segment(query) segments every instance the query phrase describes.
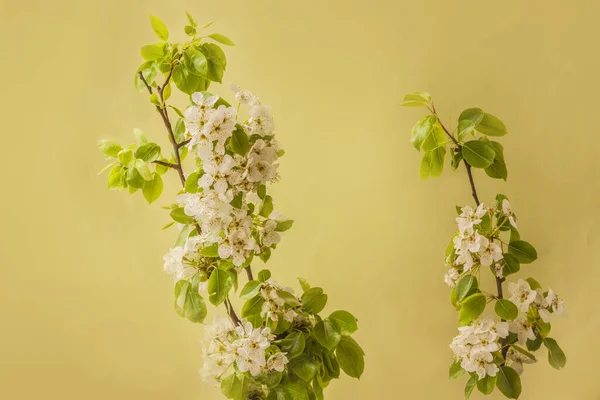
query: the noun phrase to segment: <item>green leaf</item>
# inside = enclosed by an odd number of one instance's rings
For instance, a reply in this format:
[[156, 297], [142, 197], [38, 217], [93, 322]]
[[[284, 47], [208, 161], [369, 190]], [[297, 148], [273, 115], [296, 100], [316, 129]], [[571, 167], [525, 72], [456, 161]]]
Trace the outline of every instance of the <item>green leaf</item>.
[[315, 325], [314, 331], [314, 335], [317, 340], [321, 345], [329, 350], [333, 349], [338, 345], [340, 341], [342, 336], [340, 331], [335, 322], [326, 318]]
[[264, 198], [266, 194], [266, 186], [263, 184], [259, 184], [257, 191], [257, 194], [261, 200], [264, 199]]
[[289, 230], [293, 225], [294, 221], [295, 220], [285, 220], [287, 221], [283, 221], [277, 222], [277, 224], [275, 230], [275, 231], [282, 232]]
[[187, 193], [197, 193], [199, 190], [198, 182], [200, 175], [198, 171], [192, 173], [187, 177], [185, 182], [184, 189]]
[[152, 61], [160, 59], [165, 56], [164, 47], [164, 43], [157, 43], [159, 44], [146, 45], [141, 48], [141, 55], [145, 60]]
[[197, 49], [193, 47], [189, 47], [183, 54], [183, 59], [186, 69], [191, 73], [202, 77], [207, 79], [208, 71], [208, 61], [205, 55]]
[[108, 189], [117, 189], [123, 186], [123, 172], [125, 171], [121, 165], [118, 165], [111, 169], [111, 170], [108, 176]]
[[545, 338], [543, 342], [548, 350], [548, 359], [551, 366], [556, 369], [562, 369], [566, 364], [566, 357], [564, 353], [555, 340], [551, 338]]
[[490, 136], [503, 136], [507, 134], [507, 129], [503, 122], [496, 117], [488, 113], [484, 113], [484, 117], [475, 129], [479, 132], [485, 135]]
[[262, 297], [258, 295], [246, 301], [242, 309], [241, 316], [246, 317], [254, 315], [259, 315], [261, 311], [263, 305], [265, 301]]
[[217, 268], [213, 270], [208, 281], [208, 287], [209, 301], [214, 305], [219, 305], [225, 301], [230, 291], [233, 286], [233, 283], [230, 274], [226, 271]]
[[482, 110], [478, 108], [472, 108], [464, 110], [460, 115], [458, 121], [458, 141], [461, 142], [463, 141], [465, 136], [472, 134], [476, 126], [481, 122], [484, 117], [484, 114]]
[[195, 27], [197, 26], [197, 22], [193, 17], [188, 11], [185, 11], [186, 16], [191, 26]]
[[485, 168], [489, 166], [494, 162], [495, 154], [494, 148], [491, 144], [477, 140], [472, 140], [462, 144], [462, 153], [464, 158], [472, 167], [479, 168]]
[[540, 335], [536, 334], [535, 340], [527, 339], [526, 345], [528, 350], [532, 351], [536, 351], [540, 348], [543, 341], [543, 339]]
[[194, 222], [193, 218], [185, 214], [184, 209], [183, 207], [180, 207], [173, 209], [170, 213], [171, 218], [177, 222], [184, 224], [189, 224]]
[[309, 283], [303, 278], [298, 278], [299, 283], [303, 291], [307, 291], [311, 287]]
[[478, 291], [478, 282], [475, 276], [467, 275], [460, 280], [456, 286], [456, 299], [458, 303], [464, 300], [464, 299]]
[[256, 280], [252, 280], [252, 281], [247, 282], [245, 286], [242, 289], [240, 293], [240, 298], [243, 299], [248, 299], [252, 298], [258, 294], [261, 287], [261, 282]]
[[221, 34], [215, 33], [213, 34], [208, 35], [209, 37], [218, 42], [229, 46], [235, 46], [235, 43], [227, 37]]
[[437, 123], [437, 117], [434, 115], [430, 115], [423, 118], [417, 122], [414, 126], [412, 130], [411, 137], [411, 142], [414, 147], [420, 152], [422, 144], [424, 142], [426, 137], [430, 134], [434, 127]]
[[436, 118], [436, 121], [433, 125], [431, 130], [429, 130], [425, 136], [421, 145], [421, 149], [424, 151], [431, 151], [436, 149], [439, 147], [445, 147], [447, 140], [444, 131], [438, 123]]
[[515, 370], [510, 367], [506, 366], [501, 366], [497, 374], [496, 386], [504, 396], [510, 399], [518, 399], [521, 393], [521, 383], [520, 378], [518, 374]]
[[499, 142], [491, 141], [492, 146], [494, 147], [495, 153], [495, 158], [493, 163], [489, 166], [485, 168], [486, 174], [492, 178], [496, 179], [500, 179], [507, 180], [507, 170], [503, 154], [503, 147]]
[[510, 243], [508, 247], [508, 252], [516, 257], [519, 262], [525, 264], [531, 263], [537, 259], [537, 253], [535, 249], [532, 245], [525, 241], [519, 240]]
[[445, 157], [446, 151], [444, 147], [439, 147], [431, 151], [424, 152], [420, 167], [420, 177], [423, 181], [428, 177], [437, 177], [441, 176], [444, 167]]
[[258, 277], [260, 282], [265, 282], [270, 279], [271, 275], [271, 272], [267, 269], [263, 269], [258, 273]]
[[195, 230], [195, 227], [192, 225], [185, 225], [181, 230], [179, 233], [175, 243], [175, 246], [183, 246], [187, 240], [191, 232]]
[[185, 280], [181, 280], [176, 283], [174, 292], [175, 296], [175, 301], [174, 306], [176, 311], [179, 315], [188, 319], [193, 322], [199, 323], [203, 322], [207, 314], [207, 309], [203, 299], [198, 292], [198, 290], [193, 288], [193, 285], [189, 282]]
[[282, 352], [285, 352], [288, 359], [292, 359], [297, 357], [303, 354], [305, 347], [305, 336], [300, 332], [296, 331], [291, 333], [285, 338], [281, 342], [280, 347]]
[[161, 149], [156, 143], [152, 143], [148, 142], [143, 144], [139, 146], [135, 153], [135, 158], [140, 159], [147, 162], [151, 162], [156, 160], [159, 158]]
[[428, 93], [424, 92], [417, 92], [413, 93], [405, 94], [402, 106], [411, 107], [415, 107], [420, 106], [427, 107], [431, 101], [431, 97]]
[[527, 351], [519, 346], [515, 344], [513, 344], [512, 347], [517, 351], [524, 355], [530, 359], [535, 362], [537, 361], [536, 357], [531, 353]]
[[110, 157], [116, 158], [122, 149], [121, 145], [115, 141], [105, 139], [98, 142], [98, 147], [101, 152]]
[[287, 393], [287, 399], [292, 400], [309, 400], [309, 397], [307, 389], [305, 385], [299, 382], [295, 382], [293, 383], [289, 382], [280, 387], [284, 388]]
[[351, 338], [347, 336], [343, 336], [340, 341], [335, 350], [338, 362], [343, 371], [349, 376], [359, 379], [364, 370], [364, 353], [358, 344]]
[[211, 43], [204, 43], [200, 48], [200, 50], [206, 57], [208, 61], [208, 78], [212, 81], [222, 83], [223, 74], [226, 68], [227, 63], [225, 54], [221, 48], [215, 44]]
[[469, 399], [477, 383], [477, 379], [476, 376], [471, 376], [471, 377], [467, 382], [464, 391], [465, 399]]
[[332, 312], [328, 318], [336, 324], [340, 331], [344, 335], [350, 335], [358, 330], [357, 318], [350, 313], [344, 310], [340, 310]]
[[313, 287], [304, 292], [301, 299], [302, 306], [306, 311], [314, 314], [318, 314], [325, 306], [327, 302], [327, 295], [323, 293], [323, 289], [319, 287]]
[[162, 193], [163, 189], [163, 182], [161, 176], [155, 173], [153, 179], [145, 182], [144, 186], [142, 189], [143, 195], [149, 205], [158, 199]]
[[179, 64], [173, 68], [172, 79], [178, 89], [187, 94], [191, 94], [195, 92], [204, 90], [206, 85], [205, 79], [200, 76], [195, 74], [188, 69], [184, 64]]
[[238, 374], [234, 372], [234, 373], [225, 378], [221, 383], [221, 390], [223, 394], [229, 399], [238, 400], [244, 400], [248, 397], [249, 385], [250, 382], [248, 378], [242, 374]]
[[168, 30], [166, 26], [159, 18], [152, 15], [150, 15], [150, 20], [151, 26], [158, 38], [164, 41], [168, 40], [168, 36], [169, 36]]
[[249, 151], [250, 147], [248, 136], [242, 128], [236, 128], [233, 132], [230, 143], [232, 151], [240, 155], [245, 155]]
[[133, 150], [129, 149], [122, 149], [118, 154], [118, 159], [120, 163], [124, 166], [128, 168], [133, 168], [135, 159], [134, 155]]
[[316, 363], [310, 358], [306, 357], [301, 359], [300, 359], [292, 364], [291, 367], [292, 372], [306, 382], [310, 382], [315, 375], [318, 369]]
[[219, 256], [218, 251], [218, 243], [217, 245], [216, 243], [209, 246], [204, 247], [200, 250], [200, 254], [207, 257], [217, 257]]
[[282, 299], [287, 304], [293, 307], [297, 307], [301, 305], [301, 304], [298, 299], [295, 295], [287, 291], [283, 290], [277, 290], [277, 293], [278, 297]]
[[273, 212], [274, 206], [272, 201], [272, 197], [268, 194], [262, 202], [259, 214], [261, 216], [268, 218], [271, 213]]
[[518, 259], [513, 254], [505, 253], [503, 255], [503, 276], [506, 277], [519, 271], [520, 269], [520, 264]]
[[496, 303], [494, 308], [497, 315], [501, 318], [505, 320], [511, 321], [515, 319], [518, 315], [518, 310], [515, 304], [508, 300], [504, 299], [498, 299]]
[[132, 168], [127, 170], [127, 184], [131, 187], [136, 189], [140, 189], [143, 188], [146, 182], [144, 178], [141, 175], [136, 168]]
[[493, 376], [486, 375], [483, 379], [479, 379], [477, 382], [477, 387], [480, 392], [486, 395], [491, 394], [493, 391], [495, 387], [497, 378], [496, 376], [492, 377]]
[[486, 298], [484, 294], [480, 293], [476, 293], [469, 296], [462, 302], [458, 320], [459, 324], [463, 326], [468, 324], [482, 314], [485, 308], [486, 304]]
[[449, 368], [449, 379], [457, 379], [463, 375], [464, 375], [465, 371], [461, 366], [461, 361], [459, 360], [455, 360], [451, 365]]
[[536, 280], [533, 278], [530, 277], [525, 279], [529, 284], [532, 290], [534, 290], [541, 289], [542, 287], [540, 283]]

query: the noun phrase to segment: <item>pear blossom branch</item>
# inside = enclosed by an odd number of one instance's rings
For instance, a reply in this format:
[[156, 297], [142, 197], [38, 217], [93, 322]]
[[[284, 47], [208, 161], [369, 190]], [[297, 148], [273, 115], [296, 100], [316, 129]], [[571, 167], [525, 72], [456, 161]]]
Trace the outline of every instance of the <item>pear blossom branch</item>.
[[[471, 189], [471, 193], [474, 200], [478, 207], [480, 203], [474, 180], [471, 165], [466, 161], [468, 160], [462, 159], [465, 166], [467, 173]], [[440, 125], [446, 134], [452, 141], [457, 147], [458, 151], [460, 151], [462, 147], [459, 143], [443, 124], [441, 120], [436, 112], [435, 108], [432, 102], [432, 108], [431, 110], [436, 117]], [[503, 289], [502, 285], [506, 278], [500, 278], [497, 276], [495, 276], [495, 280], [498, 294], [498, 299], [503, 299]], [[505, 337], [502, 341], [502, 347], [503, 345], [502, 354], [505, 359], [508, 348], [503, 347], [506, 345], [506, 341]], [[503, 318], [502, 321], [506, 321]]]
[[[164, 100], [163, 93], [164, 89], [168, 83], [172, 74], [174, 66], [172, 65], [169, 73], [163, 85], [157, 87], [157, 90], [161, 106], [157, 105], [155, 106], [160, 115], [169, 135], [169, 139], [173, 147], [176, 163], [167, 163], [159, 161], [155, 163], [167, 166], [176, 170], [178, 173], [182, 186], [185, 187], [186, 179], [183, 170], [179, 150], [184, 144], [180, 143], [176, 141], [168, 113], [166, 104]], [[228, 297], [224, 303], [228, 314], [233, 322], [237, 325], [241, 323]], [[148, 84], [141, 71], [139, 73], [140, 78], [146, 87], [149, 93], [153, 95], [152, 87]], [[193, 223], [199, 235], [201, 233], [201, 229], [198, 223]], [[251, 277], [251, 273], [247, 268], [248, 276]]]

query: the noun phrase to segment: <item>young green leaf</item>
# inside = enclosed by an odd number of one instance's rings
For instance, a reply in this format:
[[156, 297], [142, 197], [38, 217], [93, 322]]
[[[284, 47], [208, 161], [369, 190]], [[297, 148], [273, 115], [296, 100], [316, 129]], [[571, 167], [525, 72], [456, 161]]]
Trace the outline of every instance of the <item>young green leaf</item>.
[[430, 134], [434, 127], [437, 123], [437, 117], [434, 115], [428, 115], [417, 122], [414, 126], [412, 130], [411, 137], [411, 142], [414, 147], [420, 152], [422, 144], [426, 137]]
[[151, 162], [157, 160], [160, 155], [160, 147], [156, 143], [152, 143], [148, 142], [143, 144], [136, 150], [135, 154], [135, 158], [140, 159], [147, 162]]
[[484, 114], [482, 110], [478, 108], [472, 108], [464, 110], [460, 115], [458, 121], [458, 139], [461, 143], [468, 134], [472, 134], [476, 126], [480, 123], [484, 116]]
[[525, 264], [531, 263], [537, 259], [537, 253], [535, 249], [532, 245], [525, 241], [518, 240], [510, 243], [508, 247], [508, 252], [516, 257], [516, 258], [520, 263]]
[[180, 207], [173, 209], [170, 213], [171, 218], [177, 222], [184, 224], [189, 224], [194, 222], [193, 218], [185, 214], [184, 209], [183, 207]]
[[142, 57], [146, 60], [150, 61], [154, 61], [162, 58], [165, 56], [164, 45], [163, 43], [157, 43], [159, 44], [147, 45], [142, 47], [140, 52]]
[[505, 124], [501, 120], [494, 116], [484, 112], [484, 116], [480, 123], [477, 125], [476, 130], [485, 135], [490, 136], [503, 136], [507, 134], [507, 130]]
[[275, 231], [279, 232], [283, 232], [288, 230], [293, 226], [294, 220], [285, 220], [287, 221], [283, 221], [277, 222], [277, 224], [275, 230]]
[[121, 150], [122, 150], [122, 146], [115, 141], [111, 140], [106, 140], [106, 139], [98, 142], [98, 147], [101, 152], [110, 157], [116, 158]]
[[235, 44], [231, 39], [221, 34], [216, 33], [208, 35], [210, 38], [220, 43], [230, 46], [235, 46]]
[[485, 168], [489, 166], [494, 162], [495, 156], [495, 150], [491, 144], [477, 140], [472, 140], [462, 144], [462, 154], [464, 158], [472, 167], [479, 168]]
[[424, 152], [420, 167], [420, 178], [424, 180], [429, 177], [437, 177], [441, 176], [444, 167], [445, 157], [446, 151], [444, 147], [439, 147], [433, 150]]
[[262, 200], [261, 207], [259, 213], [259, 215], [264, 216], [262, 217], [268, 218], [269, 216], [273, 211], [274, 207], [273, 203], [272, 198], [271, 196], [267, 195], [263, 201]]
[[193, 286], [189, 281], [181, 280], [176, 283], [174, 291], [175, 297], [175, 301], [174, 306], [176, 311], [179, 315], [188, 319], [193, 322], [199, 323], [203, 322], [207, 314], [207, 309], [203, 299], [198, 292], [198, 290], [193, 288]]
[[152, 15], [150, 15], [150, 20], [151, 26], [158, 38], [164, 41], [168, 40], [168, 36], [169, 36], [168, 30], [166, 26], [159, 18]]
[[158, 174], [154, 174], [153, 179], [145, 182], [142, 189], [143, 195], [149, 205], [158, 199], [162, 193], [163, 189], [163, 182], [161, 176]]
[[200, 51], [206, 56], [208, 63], [208, 78], [212, 81], [216, 82], [221, 83], [222, 81], [223, 74], [226, 68], [226, 58], [225, 54], [221, 48], [215, 44], [211, 43], [205, 43], [200, 47]]
[[250, 384], [250, 379], [244, 375], [240, 373], [239, 374], [234, 372], [234, 373], [226, 377], [221, 383], [221, 390], [224, 396], [229, 399], [236, 400], [246, 399], [248, 395]]
[[261, 310], [263, 305], [265, 301], [260, 295], [258, 295], [248, 300], [247, 300], [242, 309], [241, 316], [244, 317], [248, 317], [254, 315], [260, 315]]
[[431, 102], [431, 97], [429, 93], [423, 92], [417, 92], [413, 93], [405, 94], [402, 106], [411, 107], [416, 107], [420, 106], [427, 107]]
[[258, 274], [258, 278], [260, 282], [265, 282], [270, 279], [271, 275], [271, 272], [267, 269], [262, 269]]

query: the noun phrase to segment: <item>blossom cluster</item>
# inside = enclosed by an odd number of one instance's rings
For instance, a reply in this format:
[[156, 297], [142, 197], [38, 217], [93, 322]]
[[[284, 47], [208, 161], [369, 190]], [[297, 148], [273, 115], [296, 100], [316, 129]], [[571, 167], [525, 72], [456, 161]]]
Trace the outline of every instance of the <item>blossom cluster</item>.
[[[278, 158], [281, 150], [273, 135], [274, 123], [268, 106], [261, 105], [257, 97], [246, 90], [234, 87], [241, 103], [251, 106], [249, 119], [241, 124], [237, 122], [237, 108], [223, 104], [217, 105], [219, 97], [198, 92], [192, 95], [193, 104], [184, 112], [188, 148], [195, 154], [201, 167], [198, 171], [198, 190], [194, 193], [186, 192], [177, 196], [177, 202], [188, 216], [193, 217], [200, 229], [203, 243], [207, 246], [216, 245], [220, 259], [229, 259], [238, 268], [254, 256], [279, 243], [281, 234], [276, 231], [278, 222], [286, 220], [281, 214], [271, 211], [266, 214], [252, 215], [255, 209], [264, 198], [264, 185], [278, 179]], [[235, 141], [247, 142], [250, 149], [242, 155], [236, 152]]]
[[211, 325], [206, 326], [205, 333], [206, 346], [204, 350], [204, 363], [201, 371], [201, 375], [205, 381], [219, 386], [223, 378], [236, 369], [239, 373], [249, 372], [253, 377], [274, 372], [283, 372], [288, 361], [287, 356], [272, 344], [274, 337], [269, 328], [254, 328], [250, 322], [243, 319], [239, 325], [235, 325], [230, 319], [216, 315]]
[[460, 334], [454, 338], [450, 346], [465, 371], [476, 373], [481, 380], [487, 375], [495, 377], [499, 369], [497, 365], [493, 363], [494, 359], [493, 353], [501, 350], [501, 344], [499, 340], [507, 337], [509, 333], [508, 323], [504, 322], [497, 322], [488, 318], [482, 318], [476, 320], [470, 325], [459, 328]]

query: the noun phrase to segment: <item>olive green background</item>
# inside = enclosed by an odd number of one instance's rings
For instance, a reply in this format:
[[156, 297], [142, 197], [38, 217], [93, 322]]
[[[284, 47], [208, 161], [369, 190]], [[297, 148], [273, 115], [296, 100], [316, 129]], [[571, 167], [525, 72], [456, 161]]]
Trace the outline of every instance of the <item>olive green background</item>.
[[456, 332], [456, 317], [443, 282], [443, 251], [454, 228], [454, 205], [471, 203], [465, 170], [424, 182], [419, 181], [419, 155], [409, 143], [410, 128], [424, 111], [399, 107], [404, 92], [427, 90], [434, 96], [438, 110], [451, 125], [463, 108], [478, 106], [504, 120], [510, 133], [502, 139], [509, 171], [508, 183], [474, 173], [482, 200], [489, 203], [498, 192], [508, 195], [519, 218], [522, 237], [538, 247], [539, 261], [522, 269], [521, 277], [533, 276], [565, 297], [570, 318], [556, 321], [552, 333], [569, 356], [565, 371], [552, 370], [542, 349], [538, 365], [526, 367], [522, 399], [600, 399], [598, 290], [600, 251], [598, 95], [600, 88], [598, 3], [593, 1], [302, 1], [164, 1], [1, 0], [0, 7], [2, 50], [0, 97], [2, 160], [3, 165], [0, 227], [0, 397], [8, 399], [112, 400], [221, 399], [219, 391], [199, 381], [201, 327], [179, 318], [172, 309], [172, 282], [162, 271], [162, 256], [173, 242], [176, 232], [159, 230], [169, 217], [159, 206], [171, 202], [179, 182], [170, 175], [160, 202], [148, 208], [141, 196], [106, 191], [106, 176], [95, 175], [105, 164], [94, 143], [103, 136], [130, 143], [134, 126], [166, 145], [165, 132], [146, 95], [135, 92], [131, 78], [140, 61], [139, 46], [155, 41], [146, 16], [150, 11], [165, 20], [173, 38], [183, 39], [186, 9], [202, 22], [216, 20], [212, 30], [230, 36], [238, 46], [226, 49], [230, 64], [224, 80], [248, 87], [274, 108], [278, 136], [288, 153], [281, 161], [281, 182], [272, 188], [278, 209], [297, 221], [268, 264], [278, 280], [295, 285], [297, 275], [325, 288], [330, 298], [326, 312], [343, 307], [360, 318], [357, 338], [367, 352], [367, 369], [361, 381], [342, 378], [327, 389], [327, 399], [461, 399], [464, 383], [446, 380], [452, 355], [447, 345]]

